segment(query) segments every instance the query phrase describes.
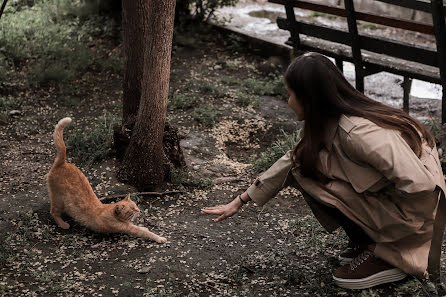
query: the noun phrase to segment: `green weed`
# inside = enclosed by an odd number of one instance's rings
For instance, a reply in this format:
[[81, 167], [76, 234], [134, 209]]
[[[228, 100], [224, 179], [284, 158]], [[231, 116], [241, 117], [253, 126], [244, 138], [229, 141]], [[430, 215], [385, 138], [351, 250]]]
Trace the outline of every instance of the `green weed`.
[[237, 85], [239, 82], [239, 78], [238, 78], [234, 76], [224, 76], [221, 80], [224, 84], [229, 85]]
[[224, 87], [214, 84], [207, 82], [200, 82], [199, 91], [204, 95], [209, 95], [214, 97], [219, 98], [225, 97], [227, 93], [227, 89]]
[[441, 131], [442, 126], [441, 121], [439, 118], [435, 118], [431, 117], [431, 118], [424, 121], [423, 123], [426, 128], [431, 132], [434, 137]]
[[194, 111], [192, 115], [194, 120], [195, 120], [207, 127], [213, 127], [215, 124], [219, 115], [218, 111], [216, 111], [214, 107], [210, 106], [205, 106], [203, 107], [199, 107], [194, 109]]
[[28, 71], [29, 83], [34, 86], [45, 84], [51, 81], [58, 83], [65, 83], [77, 77], [80, 73], [84, 72], [92, 66], [93, 54], [89, 47], [93, 40], [92, 36], [100, 34], [112, 34], [116, 26], [113, 21], [97, 15], [97, 1], [73, 1], [67, 0], [51, 1], [47, 0], [31, 1], [22, 1], [17, 5], [8, 6], [0, 22], [0, 47], [3, 54], [17, 66], [25, 66], [23, 70]]
[[187, 109], [189, 109], [197, 105], [197, 101], [194, 97], [193, 95], [187, 94], [175, 94], [171, 96], [169, 96], [168, 107], [169, 110], [182, 109], [182, 110]]
[[113, 126], [119, 123], [119, 118], [115, 115], [105, 112], [104, 115], [98, 118], [97, 126], [87, 132], [83, 130], [81, 131], [76, 131], [68, 133], [67, 146], [69, 151], [68, 155], [74, 159], [77, 164], [89, 166], [106, 158], [112, 152], [113, 138]]
[[245, 107], [249, 106], [256, 107], [260, 104], [259, 103], [258, 99], [254, 95], [246, 93], [241, 91], [237, 91], [236, 94], [236, 101], [235, 101], [238, 106]]
[[260, 95], [277, 96], [285, 100], [288, 98], [287, 92], [282, 78], [275, 78], [268, 80], [257, 80], [252, 78], [248, 78], [243, 81], [240, 86], [241, 90], [249, 94]]
[[289, 134], [282, 131], [282, 137], [276, 141], [264, 152], [260, 154], [260, 155], [253, 165], [252, 169], [254, 173], [259, 173], [265, 171], [288, 151], [292, 149], [300, 139], [300, 129], [294, 133]]

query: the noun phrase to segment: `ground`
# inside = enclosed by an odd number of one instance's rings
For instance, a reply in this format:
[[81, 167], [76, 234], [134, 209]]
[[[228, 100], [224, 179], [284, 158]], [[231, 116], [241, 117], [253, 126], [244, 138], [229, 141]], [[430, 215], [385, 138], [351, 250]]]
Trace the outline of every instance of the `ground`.
[[[249, 186], [257, 174], [250, 169], [260, 154], [285, 132], [292, 133], [299, 127], [292, 112], [278, 90], [276, 96], [247, 94], [240, 91], [244, 85], [254, 85], [275, 79], [257, 70], [264, 58], [240, 51], [237, 44], [229, 44], [215, 32], [211, 32], [212, 38], [190, 42], [190, 35], [175, 44], [173, 54], [168, 121], [178, 127], [182, 138], [181, 142], [188, 168], [198, 176], [204, 186], [165, 185], [160, 191], [178, 190], [182, 193], [160, 196], [131, 195], [143, 212], [135, 222], [168, 239], [165, 245], [120, 234], [106, 235], [94, 233], [68, 219], [72, 228], [64, 231], [56, 225], [49, 213], [49, 201], [44, 179], [56, 155], [51, 135], [57, 120], [70, 115], [74, 121], [65, 132], [65, 137], [75, 133], [87, 133], [98, 125], [98, 118], [106, 112], [119, 115], [121, 111], [122, 75], [111, 72], [88, 72], [71, 84], [73, 91], [69, 96], [63, 96], [51, 85], [14, 94], [20, 101], [19, 112], [10, 116], [0, 129], [0, 232], [0, 294], [7, 296], [417, 296], [435, 296], [428, 285], [411, 278], [394, 284], [381, 286], [373, 290], [351, 291], [338, 288], [332, 283], [331, 274], [339, 264], [337, 256], [346, 244], [346, 237], [340, 230], [330, 235], [323, 231], [296, 190], [286, 189], [264, 207], [249, 204], [233, 217], [219, 223], [201, 213], [200, 208], [226, 203]], [[90, 166], [78, 165], [88, 177], [98, 197], [137, 192], [115, 179], [118, 162], [111, 156]], [[104, 42], [103, 46], [109, 54], [122, 55], [119, 44]]]

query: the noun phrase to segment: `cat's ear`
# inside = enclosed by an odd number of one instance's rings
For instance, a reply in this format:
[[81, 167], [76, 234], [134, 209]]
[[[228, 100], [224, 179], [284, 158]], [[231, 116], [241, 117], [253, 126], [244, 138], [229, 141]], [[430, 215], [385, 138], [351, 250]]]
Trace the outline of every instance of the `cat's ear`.
[[114, 211], [115, 214], [118, 215], [120, 214], [124, 207], [123, 205], [116, 205]]
[[126, 201], [130, 201], [130, 194], [126, 194], [128, 195], [122, 200]]

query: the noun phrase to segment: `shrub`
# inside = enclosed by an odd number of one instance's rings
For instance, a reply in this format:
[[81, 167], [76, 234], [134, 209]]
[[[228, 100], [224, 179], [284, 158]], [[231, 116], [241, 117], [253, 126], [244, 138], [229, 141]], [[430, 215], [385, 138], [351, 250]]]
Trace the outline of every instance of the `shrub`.
[[208, 127], [212, 127], [215, 125], [217, 118], [219, 114], [215, 109], [215, 108], [210, 106], [207, 106], [203, 107], [195, 108], [192, 117], [200, 123]]
[[283, 99], [287, 99], [288, 97], [283, 79], [279, 78], [275, 78], [268, 80], [262, 81], [264, 80], [258, 80], [251, 78], [249, 78], [244, 80], [241, 84], [241, 89], [245, 92], [250, 94], [261, 95], [277, 96]]
[[68, 134], [67, 145], [69, 152], [69, 156], [73, 158], [77, 164], [89, 166], [106, 158], [111, 153], [113, 144], [113, 126], [119, 123], [119, 118], [115, 115], [104, 112], [103, 116], [99, 117], [98, 120], [97, 126], [88, 132], [83, 131], [76, 131]]
[[246, 92], [238, 91], [236, 93], [236, 104], [239, 106], [245, 107], [250, 106], [257, 107], [259, 103], [259, 102], [254, 95], [245, 93]]
[[188, 109], [193, 107], [196, 105], [196, 101], [194, 97], [192, 95], [188, 94], [176, 94], [169, 97], [168, 107], [170, 110], [179, 109]]
[[266, 170], [272, 165], [288, 151], [292, 149], [300, 139], [300, 130], [298, 130], [291, 134], [285, 133], [287, 132], [282, 131], [282, 137], [274, 142], [265, 152], [261, 153], [258, 159], [254, 163], [252, 168], [253, 172], [257, 174]]
[[65, 82], [74, 78], [80, 73], [88, 69], [92, 64], [92, 53], [88, 46], [92, 40], [92, 35], [104, 33], [109, 30], [112, 22], [96, 15], [96, 1], [76, 1], [62, 0], [58, 1], [38, 0], [28, 1], [26, 5], [19, 4], [19, 10], [14, 6], [8, 6], [0, 22], [0, 51], [11, 61], [16, 65], [26, 65], [29, 69], [29, 79], [31, 84], [35, 85], [44, 84], [50, 81]]

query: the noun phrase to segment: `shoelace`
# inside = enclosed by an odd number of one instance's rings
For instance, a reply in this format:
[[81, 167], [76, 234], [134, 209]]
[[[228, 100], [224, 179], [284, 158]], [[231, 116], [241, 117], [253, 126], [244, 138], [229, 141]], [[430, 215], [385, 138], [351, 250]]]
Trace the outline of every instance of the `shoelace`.
[[367, 250], [365, 250], [351, 261], [349, 264], [350, 264], [350, 269], [353, 270], [354, 270], [371, 256], [373, 256], [373, 254], [371, 251]]

